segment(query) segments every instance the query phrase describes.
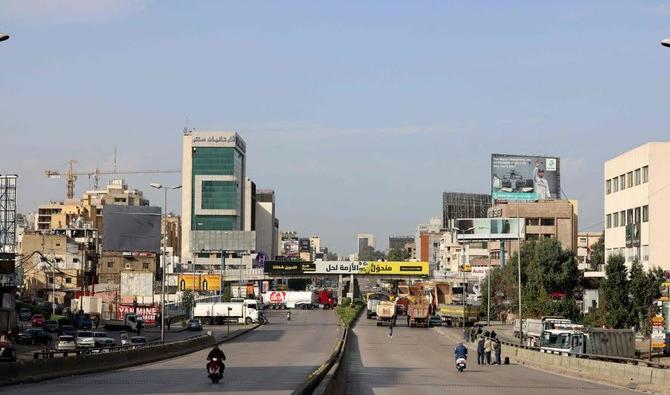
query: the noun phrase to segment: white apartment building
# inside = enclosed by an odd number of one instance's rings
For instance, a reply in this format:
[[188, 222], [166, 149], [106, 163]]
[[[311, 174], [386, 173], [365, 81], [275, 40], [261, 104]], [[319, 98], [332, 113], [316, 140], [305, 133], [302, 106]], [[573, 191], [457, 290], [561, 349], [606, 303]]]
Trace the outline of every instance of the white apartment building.
[[[605, 162], [604, 175], [605, 252], [607, 257], [616, 254], [624, 255], [628, 267], [637, 256], [646, 268], [660, 267], [664, 270], [670, 270], [670, 232], [666, 223], [670, 216], [670, 142], [651, 142], [633, 149]], [[630, 242], [638, 237], [627, 237], [627, 225], [629, 235], [636, 232], [630, 227], [639, 228], [639, 242]]]

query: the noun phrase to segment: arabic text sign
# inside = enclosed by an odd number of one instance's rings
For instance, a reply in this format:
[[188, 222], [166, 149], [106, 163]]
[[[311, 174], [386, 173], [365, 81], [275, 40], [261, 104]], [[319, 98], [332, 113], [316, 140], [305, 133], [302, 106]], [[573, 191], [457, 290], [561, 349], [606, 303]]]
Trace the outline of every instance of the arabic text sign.
[[429, 262], [368, 262], [363, 268], [361, 274], [380, 275], [429, 275]]

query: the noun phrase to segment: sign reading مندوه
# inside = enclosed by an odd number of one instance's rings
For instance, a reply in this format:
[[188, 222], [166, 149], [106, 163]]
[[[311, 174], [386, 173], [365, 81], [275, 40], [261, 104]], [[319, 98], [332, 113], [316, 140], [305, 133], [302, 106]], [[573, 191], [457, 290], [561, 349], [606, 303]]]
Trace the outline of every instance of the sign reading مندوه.
[[429, 267], [428, 262], [367, 262], [367, 264], [363, 266], [361, 274], [394, 275], [429, 275]]

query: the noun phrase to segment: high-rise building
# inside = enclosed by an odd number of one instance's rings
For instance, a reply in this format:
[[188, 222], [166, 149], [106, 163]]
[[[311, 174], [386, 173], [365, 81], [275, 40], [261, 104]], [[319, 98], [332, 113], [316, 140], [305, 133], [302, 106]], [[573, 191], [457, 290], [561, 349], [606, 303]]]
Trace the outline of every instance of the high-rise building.
[[235, 132], [212, 132], [185, 130], [183, 137], [182, 192], [182, 260], [186, 261], [188, 257], [192, 258], [194, 251], [193, 244], [197, 244], [197, 251], [220, 249], [223, 231], [245, 231], [245, 206], [250, 207], [245, 201], [245, 192], [248, 188], [245, 166], [246, 142]]
[[258, 189], [256, 192], [256, 211], [255, 220], [256, 240], [256, 248], [257, 252], [263, 252], [271, 259], [275, 259], [278, 254], [279, 232], [279, 222], [276, 217], [275, 192], [270, 189]]
[[366, 247], [370, 247], [374, 248], [376, 243], [375, 242], [375, 236], [372, 234], [358, 234], [357, 237], [358, 250], [358, 254], [360, 255], [362, 250]]
[[311, 250], [313, 255], [314, 254], [320, 252], [321, 252], [321, 241], [320, 236], [316, 235], [313, 235], [309, 237], [310, 245]]
[[491, 196], [487, 194], [471, 193], [443, 192], [443, 214], [442, 227], [447, 230], [453, 225], [452, 221], [459, 218], [487, 218], [487, 211], [491, 206]]
[[670, 255], [670, 232], [666, 223], [670, 215], [670, 177], [670, 142], [650, 142], [626, 152], [605, 162], [604, 169], [604, 186], [605, 253], [606, 257], [616, 254], [623, 255], [628, 266], [637, 258], [646, 268], [659, 267], [665, 270], [670, 270], [670, 263], [667, 259]]

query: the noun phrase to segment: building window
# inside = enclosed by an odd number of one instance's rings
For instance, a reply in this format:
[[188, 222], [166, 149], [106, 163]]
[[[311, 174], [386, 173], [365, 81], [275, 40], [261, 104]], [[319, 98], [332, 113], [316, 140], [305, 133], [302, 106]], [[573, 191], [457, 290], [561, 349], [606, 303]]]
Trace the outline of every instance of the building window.
[[526, 221], [526, 225], [529, 226], [538, 226], [540, 221], [539, 218], [527, 218]]
[[65, 279], [65, 283], [69, 284], [73, 281], [70, 280], [73, 280], [69, 277], [66, 277]]
[[605, 253], [607, 254], [605, 256], [606, 258], [607, 261], [611, 255], [612, 257], [612, 249], [608, 249], [610, 248], [606, 249]]
[[620, 190], [622, 190], [626, 189], [625, 175], [620, 175], [619, 178]]
[[627, 212], [627, 224], [633, 224], [634, 222], [633, 209], [628, 209]]
[[642, 208], [638, 207], [634, 209], [634, 223], [640, 223], [641, 221], [641, 209]]
[[149, 268], [149, 263], [147, 262], [143, 262], [143, 268], [144, 270], [148, 270]]
[[543, 233], [542, 238], [547, 239], [553, 238], [553, 235], [551, 234], [544, 234]]
[[626, 226], [625, 211], [621, 211], [620, 214], [620, 226]]
[[619, 217], [618, 212], [616, 212], [612, 214], [613, 218], [613, 221], [612, 226], [615, 228], [619, 226]]
[[107, 262], [107, 268], [112, 268], [114, 267], [114, 263], [110, 261], [111, 262]]
[[646, 205], [642, 207], [642, 222], [648, 222], [649, 218], [648, 207], [648, 205]]
[[648, 262], [649, 258], [649, 247], [648, 245], [644, 245], [641, 247], [642, 251], [642, 261], [644, 262]]
[[627, 187], [629, 188], [633, 186], [633, 173], [632, 171], [627, 173], [626, 182]]
[[537, 234], [527, 234], [526, 236], [526, 240], [537, 240], [539, 239], [539, 235]]
[[606, 226], [608, 229], [611, 228], [611, 214], [607, 214], [606, 217]]
[[544, 226], [553, 226], [555, 225], [555, 221], [554, 218], [542, 218], [541, 221], [541, 225]]
[[618, 192], [619, 188], [619, 181], [618, 177], [614, 177], [612, 180], [612, 188], [613, 192]]
[[642, 182], [644, 183], [648, 182], [649, 177], [648, 170], [649, 170], [648, 166], [644, 166], [642, 169]]
[[636, 169], [634, 173], [634, 181], [636, 186], [641, 184], [641, 169]]
[[606, 183], [606, 194], [610, 194], [611, 192], [612, 183], [611, 180], [607, 180]]

